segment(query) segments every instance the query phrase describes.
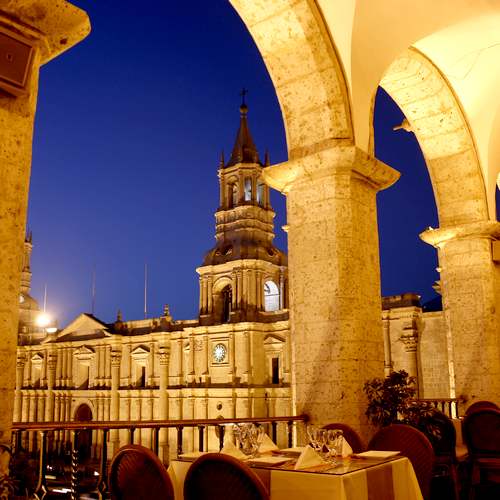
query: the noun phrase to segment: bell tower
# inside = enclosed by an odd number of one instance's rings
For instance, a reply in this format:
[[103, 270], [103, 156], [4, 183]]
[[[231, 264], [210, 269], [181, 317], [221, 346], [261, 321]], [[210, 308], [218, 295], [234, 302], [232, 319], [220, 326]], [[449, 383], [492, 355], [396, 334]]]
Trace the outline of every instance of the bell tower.
[[262, 168], [269, 165], [269, 157], [266, 152], [264, 164], [260, 161], [258, 152], [251, 135], [248, 123], [248, 108], [245, 102], [245, 90], [240, 108], [240, 123], [232, 153], [228, 163], [221, 154], [218, 171], [220, 190], [219, 207], [215, 213], [216, 223], [215, 245], [206, 255], [202, 266], [197, 269], [200, 278], [200, 294], [199, 311], [200, 323], [204, 325], [245, 321], [274, 321], [287, 307], [286, 293], [287, 283], [287, 259], [285, 254], [274, 246], [274, 212], [271, 207], [269, 188], [262, 179]]

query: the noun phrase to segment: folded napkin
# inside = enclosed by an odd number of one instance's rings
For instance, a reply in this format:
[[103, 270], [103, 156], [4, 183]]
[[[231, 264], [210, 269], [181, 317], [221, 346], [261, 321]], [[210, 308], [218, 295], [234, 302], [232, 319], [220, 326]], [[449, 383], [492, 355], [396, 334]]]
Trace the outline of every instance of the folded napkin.
[[303, 469], [319, 465], [326, 463], [326, 461], [312, 448], [308, 445], [301, 454], [298, 459], [295, 465], [294, 469], [297, 470]]
[[223, 447], [220, 452], [234, 457], [241, 460], [246, 459], [247, 457], [241, 450], [237, 448], [233, 442], [229, 440], [226, 440]]
[[259, 447], [259, 453], [264, 453], [269, 452], [280, 449], [278, 447], [267, 434], [264, 434], [262, 441]]
[[349, 456], [353, 454], [353, 451], [351, 447], [345, 438], [346, 437], [342, 437], [341, 456], [344, 458]]

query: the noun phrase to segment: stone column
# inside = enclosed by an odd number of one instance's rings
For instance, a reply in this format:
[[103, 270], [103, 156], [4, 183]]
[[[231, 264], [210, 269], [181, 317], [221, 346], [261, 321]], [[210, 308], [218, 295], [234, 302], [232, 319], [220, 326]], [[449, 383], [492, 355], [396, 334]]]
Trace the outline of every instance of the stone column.
[[[31, 423], [35, 421], [35, 415], [37, 402], [37, 398], [35, 394], [31, 393], [29, 396], [29, 408], [28, 421]], [[29, 452], [34, 451], [34, 444], [36, 436], [35, 437], [35, 432], [29, 432]]]
[[45, 421], [54, 421], [54, 396], [53, 392], [55, 381], [57, 361], [57, 355], [53, 352], [48, 353], [47, 368], [47, 396], [45, 410]]
[[243, 289], [242, 282], [243, 284], [242, 276], [242, 272], [243, 271], [240, 270], [236, 271], [237, 289], [237, 309], [241, 309], [242, 307], [243, 295]]
[[367, 402], [362, 389], [367, 379], [383, 375], [384, 360], [383, 349], [376, 199], [377, 191], [394, 183], [399, 176], [396, 171], [354, 147], [336, 147], [265, 169], [265, 181], [287, 195], [290, 294], [292, 354], [292, 382], [295, 412], [309, 414], [314, 423], [322, 424], [338, 420], [353, 426], [366, 438], [369, 432], [365, 411]]
[[201, 377], [204, 384], [208, 383], [210, 374], [209, 371], [209, 339], [208, 334], [204, 333], [203, 337], [202, 352], [201, 357], [202, 355], [202, 372]]
[[285, 307], [285, 300], [284, 293], [285, 295], [284, 276], [284, 268], [280, 268], [279, 277], [279, 294], [280, 292], [279, 299], [279, 306], [280, 310], [284, 309]]
[[[117, 350], [111, 350], [111, 397], [110, 420], [115, 421], [119, 420], [119, 412], [120, 398], [119, 394], [120, 372], [121, 358], [122, 360], [121, 352]], [[111, 444], [109, 452], [111, 456], [119, 449], [119, 437], [118, 430], [112, 429], [110, 432], [110, 442]]]
[[195, 381], [195, 341], [193, 331], [189, 335], [189, 351], [188, 358], [187, 362], [188, 362], [186, 377], [189, 384]]
[[62, 369], [62, 351], [59, 347], [57, 350], [57, 354], [56, 375], [56, 386], [58, 387], [62, 386], [61, 385], [62, 374], [61, 376]]
[[450, 386], [451, 397], [466, 397], [468, 406], [476, 400], [491, 400], [500, 404], [500, 266], [494, 263], [492, 257], [492, 239], [500, 239], [500, 222], [485, 221], [459, 226], [428, 230], [420, 235], [423, 240], [438, 249], [444, 314], [447, 332]]
[[214, 277], [210, 276], [207, 279], [207, 314], [213, 314], [213, 278]]
[[[0, 445], [10, 446], [10, 434], [13, 415], [16, 378], [16, 357], [20, 287], [30, 172], [32, 135], [37, 96], [40, 55], [37, 50], [27, 84], [28, 92], [25, 96], [14, 97], [2, 92], [0, 96], [0, 184], [1, 188], [0, 205], [0, 291], [1, 295], [0, 322], [0, 365], [2, 369], [0, 380], [0, 400], [2, 404], [0, 415]], [[0, 19], [3, 24], [11, 25], [10, 20], [0, 11]]]
[[[159, 420], [168, 420], [168, 376], [169, 372], [170, 350], [170, 346], [162, 346], [159, 350], [160, 378], [159, 387]], [[168, 460], [168, 433], [166, 429], [161, 429], [159, 437], [160, 452], [160, 456], [164, 461]]]
[[17, 422], [21, 421], [22, 401], [22, 394], [21, 392], [23, 384], [25, 363], [26, 363], [26, 359], [23, 354], [17, 357], [16, 370], [16, 381], [15, 396], [13, 417], [13, 421]]

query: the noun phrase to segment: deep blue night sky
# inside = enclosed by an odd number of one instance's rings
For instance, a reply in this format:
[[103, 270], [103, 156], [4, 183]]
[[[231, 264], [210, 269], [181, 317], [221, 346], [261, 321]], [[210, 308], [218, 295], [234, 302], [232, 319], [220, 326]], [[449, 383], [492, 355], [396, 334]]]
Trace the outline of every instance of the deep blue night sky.
[[[47, 310], [58, 317], [61, 327], [81, 312], [91, 311], [91, 272], [96, 271], [96, 317], [112, 322], [120, 308], [126, 320], [143, 318], [143, 286], [145, 261], [149, 269], [148, 314], [159, 315], [167, 302], [175, 319], [195, 318], [198, 305], [198, 280], [195, 270], [214, 241], [214, 212], [218, 204], [217, 164], [221, 148], [230, 153], [239, 121], [239, 90], [244, 86], [250, 90], [248, 97], [250, 127], [261, 156], [269, 148], [272, 164], [287, 159], [283, 122], [273, 86], [258, 52], [241, 20], [225, 0], [182, 3], [153, 0], [113, 2], [109, 1], [72, 0], [89, 13], [93, 31], [85, 41], [42, 68], [35, 132], [29, 212], [29, 224], [34, 236], [32, 295], [41, 301], [45, 283], [48, 290]], [[383, 295], [414, 291], [427, 299], [433, 296], [432, 284], [437, 277], [435, 251], [418, 239], [418, 233], [428, 226], [438, 226], [430, 181], [414, 135], [392, 130], [403, 118], [397, 106], [381, 91], [377, 97], [375, 123], [377, 156], [404, 174], [397, 185], [379, 195], [379, 218]], [[273, 193], [278, 246], [286, 250], [286, 239], [281, 227], [285, 222], [285, 199], [278, 193]]]

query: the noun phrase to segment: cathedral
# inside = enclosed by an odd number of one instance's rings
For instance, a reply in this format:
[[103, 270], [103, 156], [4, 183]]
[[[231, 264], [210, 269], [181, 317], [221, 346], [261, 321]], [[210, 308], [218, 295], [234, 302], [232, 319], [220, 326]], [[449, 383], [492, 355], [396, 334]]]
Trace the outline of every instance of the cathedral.
[[[288, 276], [286, 255], [274, 246], [274, 212], [270, 203], [269, 188], [262, 179], [262, 169], [270, 163], [267, 153], [262, 163], [249, 129], [245, 102], [240, 106], [240, 125], [229, 161], [221, 157], [218, 172], [220, 190], [215, 229], [215, 246], [207, 252], [197, 272], [199, 276], [199, 316], [193, 320], [173, 320], [167, 305], [161, 317], [124, 321], [119, 313], [115, 323], [106, 323], [84, 312], [62, 329], [36, 325], [41, 313], [38, 303], [30, 296], [32, 238], [26, 238], [21, 287], [14, 422], [85, 421], [224, 418], [290, 415], [294, 413], [291, 390], [291, 343], [288, 306]], [[393, 369], [404, 369], [418, 378], [419, 397], [446, 398], [450, 393], [444, 318], [441, 310], [425, 311], [415, 293], [382, 298], [386, 373]], [[110, 453], [129, 441], [126, 431], [112, 431]], [[136, 442], [151, 445], [151, 430], [136, 430]], [[194, 443], [194, 434], [185, 432], [185, 450]], [[163, 435], [160, 443], [163, 454], [168, 453], [168, 435]], [[92, 452], [98, 454], [100, 433], [92, 441]], [[64, 442], [70, 437], [61, 431], [55, 439]], [[26, 446], [33, 449], [33, 436], [28, 436]]]
[[[269, 188], [262, 180], [261, 173], [269, 156], [262, 164], [247, 123], [247, 106], [243, 103], [240, 108], [240, 124], [231, 156], [227, 162], [221, 157], [218, 171], [220, 187], [219, 207], [215, 213], [216, 223], [215, 245], [205, 256], [199, 269], [199, 318], [174, 321], [166, 305], [163, 316], [134, 321], [123, 321], [120, 314], [114, 323], [106, 323], [85, 312], [61, 330], [35, 326], [41, 310], [29, 293], [31, 275], [29, 263], [32, 245], [31, 236], [26, 240], [22, 280], [14, 421], [43, 421], [189, 419], [288, 415], [292, 413], [290, 394], [290, 341], [287, 302], [287, 256], [273, 245], [275, 214], [270, 203]], [[138, 430], [137, 442], [147, 445], [151, 443], [151, 430]], [[127, 442], [128, 435], [112, 432], [113, 449]], [[93, 448], [100, 446], [97, 438]]]

